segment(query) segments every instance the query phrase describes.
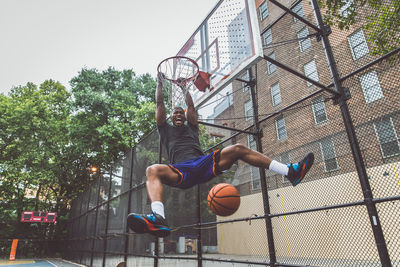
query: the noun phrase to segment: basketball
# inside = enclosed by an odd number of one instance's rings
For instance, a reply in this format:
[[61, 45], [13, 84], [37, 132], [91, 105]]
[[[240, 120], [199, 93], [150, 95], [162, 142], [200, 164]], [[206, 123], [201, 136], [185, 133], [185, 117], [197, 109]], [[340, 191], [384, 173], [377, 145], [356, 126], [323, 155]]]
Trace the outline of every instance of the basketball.
[[240, 195], [236, 188], [230, 184], [224, 183], [220, 183], [211, 188], [209, 192], [207, 200], [208, 200], [208, 205], [213, 213], [220, 216], [229, 216], [236, 212], [239, 207], [240, 203]]

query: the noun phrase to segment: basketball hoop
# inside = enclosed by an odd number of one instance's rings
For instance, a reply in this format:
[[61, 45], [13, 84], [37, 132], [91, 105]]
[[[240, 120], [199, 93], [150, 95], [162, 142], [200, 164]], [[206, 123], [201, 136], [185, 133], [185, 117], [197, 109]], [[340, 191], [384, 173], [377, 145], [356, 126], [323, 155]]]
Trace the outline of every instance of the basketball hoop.
[[173, 56], [175, 57], [170, 57], [161, 61], [157, 68], [158, 72], [164, 79], [169, 81], [174, 84], [182, 88], [187, 88], [191, 82], [195, 80], [199, 72], [199, 67], [196, 61], [187, 57], [181, 56]]
[[157, 70], [159, 79], [162, 79], [163, 89], [167, 92], [169, 99], [172, 108], [177, 106], [184, 107], [185, 105], [185, 99], [186, 91], [190, 90], [194, 91], [194, 86], [200, 91], [204, 92], [207, 87], [208, 89], [210, 82], [210, 74], [200, 71], [198, 64], [196, 61], [190, 58], [182, 56], [174, 56], [165, 59], [159, 63]]

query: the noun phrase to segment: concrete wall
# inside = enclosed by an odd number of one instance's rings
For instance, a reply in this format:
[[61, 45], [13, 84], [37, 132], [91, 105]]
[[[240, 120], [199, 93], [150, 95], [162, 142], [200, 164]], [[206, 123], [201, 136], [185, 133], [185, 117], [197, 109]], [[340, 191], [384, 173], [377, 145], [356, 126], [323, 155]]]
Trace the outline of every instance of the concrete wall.
[[[377, 260], [377, 254], [374, 240], [366, 208], [362, 206], [357, 206], [326, 211], [313, 212], [299, 215], [284, 216], [272, 219], [275, 246], [277, 257], [286, 257], [329, 258], [361, 260]], [[288, 187], [273, 190], [268, 192], [271, 210], [272, 214], [308, 209], [363, 200], [357, 173], [353, 172], [345, 174], [303, 183], [294, 188]], [[218, 252], [224, 254], [251, 255], [268, 255], [267, 239], [264, 220], [254, 220], [250, 222], [218, 224]], [[400, 194], [400, 162], [373, 167], [367, 170], [373, 190], [376, 194], [388, 196]], [[249, 217], [253, 214], [263, 215], [261, 193], [249, 195], [241, 198], [241, 206], [235, 214], [229, 217], [217, 217], [221, 220]], [[386, 209], [378, 210], [384, 227], [385, 221], [393, 225], [400, 225], [400, 210], [397, 210], [398, 214], [388, 214]], [[390, 239], [398, 243], [391, 246], [395, 248], [399, 246], [400, 232], [393, 231], [386, 234], [385, 238]], [[366, 251], [368, 253], [356, 253], [353, 249]], [[397, 252], [392, 260], [400, 260]]]

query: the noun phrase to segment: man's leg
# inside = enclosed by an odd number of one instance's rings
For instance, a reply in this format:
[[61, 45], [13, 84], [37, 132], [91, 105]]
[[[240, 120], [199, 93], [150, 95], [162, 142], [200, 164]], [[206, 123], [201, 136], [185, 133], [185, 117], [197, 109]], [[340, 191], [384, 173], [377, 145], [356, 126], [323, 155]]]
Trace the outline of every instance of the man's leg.
[[225, 148], [221, 150], [220, 159], [218, 165], [220, 170], [222, 171], [230, 168], [234, 162], [240, 159], [249, 164], [256, 167], [260, 167], [271, 170], [287, 177], [291, 182], [294, 187], [303, 179], [305, 175], [311, 167], [314, 161], [314, 157], [313, 153], [308, 153], [300, 162], [286, 165], [271, 159], [268, 157], [241, 144], [236, 144]]
[[260, 167], [268, 169], [272, 161], [269, 157], [247, 147], [241, 144], [236, 144], [222, 149], [220, 153], [220, 159], [218, 165], [221, 171], [228, 169], [232, 166], [234, 162], [240, 159], [249, 164], [256, 167]]
[[162, 202], [163, 194], [163, 184], [174, 185], [180, 180], [178, 174], [171, 170], [168, 165], [156, 164], [146, 168], [146, 174], [147, 178], [146, 185], [148, 196], [151, 202], [152, 214], [138, 214], [132, 213], [128, 215], [128, 225], [135, 233], [145, 233], [147, 232], [158, 237], [163, 237], [169, 235], [170, 231], [167, 221], [165, 220], [164, 207]]
[[168, 165], [162, 164], [155, 164], [150, 166], [146, 170], [146, 175], [147, 179], [146, 183], [146, 187], [149, 198], [151, 202], [158, 201], [162, 201], [163, 193], [163, 184], [172, 186], [177, 184], [179, 180], [178, 174], [173, 171]]

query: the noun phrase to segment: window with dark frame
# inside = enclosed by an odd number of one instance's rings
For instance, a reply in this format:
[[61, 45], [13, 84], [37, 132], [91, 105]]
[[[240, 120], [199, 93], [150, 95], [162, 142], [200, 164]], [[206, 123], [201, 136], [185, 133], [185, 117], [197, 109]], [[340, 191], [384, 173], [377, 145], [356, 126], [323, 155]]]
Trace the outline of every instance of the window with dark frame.
[[286, 129], [285, 120], [283, 116], [284, 115], [282, 115], [275, 120], [276, 124], [277, 136], [278, 140], [282, 140], [287, 139], [287, 134]]
[[270, 28], [266, 30], [263, 35], [264, 43], [265, 47], [266, 46], [272, 43], [272, 33], [271, 28]]
[[[308, 63], [304, 65], [304, 68], [305, 76], [315, 81], [319, 81], [317, 69], [316, 64], [314, 59]], [[307, 86], [309, 87], [313, 84], [307, 81]]]
[[[267, 66], [268, 74], [272, 74], [273, 73], [277, 70], [277, 66], [268, 61], [267, 62]], [[268, 55], [268, 56], [273, 59], [275, 60], [275, 53], [273, 52]]]
[[271, 93], [272, 101], [273, 106], [279, 105], [282, 101], [281, 96], [279, 83], [275, 83], [277, 84], [272, 85], [270, 91], [271, 89]]
[[374, 123], [374, 126], [379, 144], [381, 149], [382, 157], [386, 158], [399, 155], [400, 153], [399, 141], [393, 123], [392, 118], [389, 117], [381, 120]]
[[360, 80], [361, 86], [364, 96], [366, 103], [368, 104], [384, 97], [383, 93], [381, 89], [380, 85], [376, 71], [374, 71], [374, 70], [360, 76]]
[[[251, 180], [252, 188], [253, 190], [261, 188], [260, 187], [260, 176], [259, 169], [258, 167], [250, 166], [251, 170]], [[248, 147], [254, 150], [257, 150], [256, 143], [255, 139], [253, 135], [249, 134], [248, 137]]]
[[267, 16], [268, 18], [269, 13], [268, 12], [267, 1], [264, 1], [260, 6], [260, 8], [259, 6], [261, 20], [264, 20]]
[[[245, 81], [250, 81], [249, 71], [247, 69], [243, 75], [242, 75], [241, 79]], [[246, 82], [242, 82], [243, 93], [244, 92], [245, 92], [249, 90], [249, 85], [248, 87]]]
[[338, 169], [337, 155], [336, 154], [334, 144], [332, 138], [326, 138], [325, 140], [321, 141], [320, 146], [321, 144], [321, 148], [325, 169], [325, 171], [328, 172], [334, 171]]
[[354, 10], [353, 0], [346, 0], [346, 2], [340, 9], [340, 14], [345, 18], [347, 18]]
[[246, 120], [247, 121], [251, 120], [253, 117], [253, 107], [251, 99], [249, 101], [245, 102], [244, 106], [245, 110], [245, 114]]
[[306, 26], [300, 30], [297, 34], [298, 40], [299, 38], [299, 43], [300, 51], [303, 52], [308, 49], [311, 48], [311, 40], [308, 36], [308, 38], [306, 38], [309, 34], [308, 28]]
[[[304, 17], [304, 12], [302, 2], [300, 1], [299, 3], [295, 5], [292, 9], [293, 12], [302, 17]], [[293, 17], [295, 23], [296, 22], [299, 20], [295, 17]]]
[[323, 123], [327, 121], [327, 117], [325, 103], [323, 97], [319, 97], [319, 98], [313, 100], [312, 103], [312, 108], [314, 116], [315, 124], [319, 124]]
[[356, 60], [361, 58], [365, 55], [369, 53], [369, 51], [367, 43], [363, 33], [362, 29], [361, 29], [351, 34], [348, 38], [348, 40], [350, 47], [351, 52], [354, 60]]

